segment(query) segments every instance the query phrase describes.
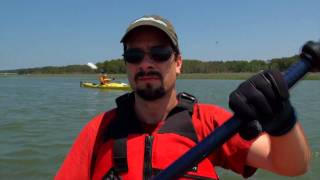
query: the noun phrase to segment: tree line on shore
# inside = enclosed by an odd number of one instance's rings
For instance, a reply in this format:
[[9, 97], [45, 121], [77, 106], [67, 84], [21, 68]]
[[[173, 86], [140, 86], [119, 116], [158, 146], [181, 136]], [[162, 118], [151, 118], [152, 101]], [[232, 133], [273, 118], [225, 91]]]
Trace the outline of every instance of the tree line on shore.
[[[221, 61], [205, 61], [189, 59], [185, 59], [183, 62], [183, 66], [182, 73], [229, 73], [256, 72], [267, 69], [278, 69], [282, 72], [299, 59], [298, 55], [290, 57], [276, 58], [269, 60], [243, 60]], [[103, 70], [108, 73], [113, 74], [122, 74], [126, 72], [125, 65], [123, 59], [113, 59], [111, 60], [107, 60], [96, 64], [98, 68], [96, 71], [92, 69], [86, 65], [79, 65], [57, 66], [50, 66], [35, 68], [31, 68], [11, 70], [6, 72], [21, 74], [83, 74], [87, 74], [98, 73]]]

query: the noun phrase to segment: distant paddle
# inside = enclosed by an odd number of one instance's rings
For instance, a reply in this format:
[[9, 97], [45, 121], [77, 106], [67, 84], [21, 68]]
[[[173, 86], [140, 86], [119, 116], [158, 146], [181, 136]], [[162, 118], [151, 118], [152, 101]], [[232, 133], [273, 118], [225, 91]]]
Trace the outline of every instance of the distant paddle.
[[88, 62], [87, 65], [88, 66], [92, 69], [95, 70], [99, 68], [94, 64], [92, 62]]

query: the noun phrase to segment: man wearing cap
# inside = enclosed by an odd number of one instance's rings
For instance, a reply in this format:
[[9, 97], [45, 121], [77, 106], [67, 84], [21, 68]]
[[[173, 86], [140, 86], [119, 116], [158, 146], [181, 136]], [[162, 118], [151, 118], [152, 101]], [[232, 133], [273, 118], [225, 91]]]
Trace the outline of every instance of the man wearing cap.
[[[198, 103], [195, 97], [187, 93], [176, 93], [176, 79], [182, 68], [182, 57], [180, 53], [177, 36], [171, 23], [162, 17], [154, 15], [150, 16], [144, 16], [132, 22], [121, 40], [124, 48], [123, 54], [129, 82], [134, 91], [116, 98], [117, 107], [97, 116], [86, 125], [79, 135], [54, 179], [150, 179], [160, 172], [231, 117], [231, 113], [218, 106]], [[292, 176], [303, 174], [307, 170], [310, 159], [310, 151], [301, 126], [297, 121], [294, 110], [289, 100], [288, 89], [279, 71], [264, 71], [243, 82], [235, 91], [231, 93], [229, 103], [236, 116], [243, 121], [240, 133], [231, 138], [217, 150], [183, 174], [178, 178], [195, 179], [219, 179], [214, 167], [219, 166], [231, 170], [246, 178], [254, 174], [257, 168], [262, 168], [281, 175]]]

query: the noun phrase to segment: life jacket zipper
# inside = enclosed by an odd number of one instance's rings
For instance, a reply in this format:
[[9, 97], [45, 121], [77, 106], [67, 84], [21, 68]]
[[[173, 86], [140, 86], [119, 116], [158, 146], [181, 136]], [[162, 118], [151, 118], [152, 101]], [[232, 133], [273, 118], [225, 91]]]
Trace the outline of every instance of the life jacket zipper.
[[152, 176], [152, 148], [153, 140], [153, 136], [148, 135], [145, 139], [145, 143], [144, 160], [144, 167], [143, 174], [144, 180], [151, 180]]

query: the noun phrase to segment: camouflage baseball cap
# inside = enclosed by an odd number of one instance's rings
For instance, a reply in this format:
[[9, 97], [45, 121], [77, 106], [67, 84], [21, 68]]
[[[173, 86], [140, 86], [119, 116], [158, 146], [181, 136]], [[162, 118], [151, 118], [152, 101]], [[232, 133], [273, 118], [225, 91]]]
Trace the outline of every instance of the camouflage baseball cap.
[[180, 52], [178, 42], [178, 38], [174, 28], [172, 24], [166, 19], [160, 16], [156, 15], [146, 15], [134, 21], [130, 24], [120, 42], [123, 43], [124, 43], [126, 38], [130, 32], [134, 29], [138, 27], [145, 26], [152, 26], [157, 28], [161, 30], [166, 33], [166, 34], [170, 39], [175, 49], [178, 53]]

